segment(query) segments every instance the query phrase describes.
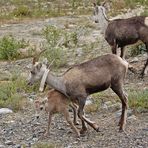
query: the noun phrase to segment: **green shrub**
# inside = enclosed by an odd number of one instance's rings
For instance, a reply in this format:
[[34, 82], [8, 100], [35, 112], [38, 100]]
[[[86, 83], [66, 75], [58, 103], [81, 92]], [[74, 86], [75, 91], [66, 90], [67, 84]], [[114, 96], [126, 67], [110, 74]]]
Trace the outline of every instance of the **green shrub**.
[[18, 41], [11, 36], [5, 36], [1, 39], [0, 40], [0, 60], [13, 60], [19, 57], [18, 49], [21, 48], [23, 48], [27, 46], [27, 43], [23, 40]]
[[31, 13], [32, 14], [30, 9], [29, 8], [29, 7], [22, 5], [13, 10], [12, 15], [14, 15], [16, 17], [31, 17]]
[[144, 44], [143, 43], [139, 43], [135, 45], [134, 45], [129, 49], [130, 51], [130, 55], [133, 57], [143, 53], [146, 51], [146, 48]]
[[48, 58], [48, 59], [50, 62], [54, 60], [54, 64], [53, 65], [58, 68], [58, 67], [63, 66], [65, 66], [67, 59], [66, 53], [66, 49], [69, 48], [75, 47], [78, 43], [78, 39], [77, 34], [76, 32], [70, 32], [70, 33], [58, 28], [54, 26], [48, 26], [43, 30], [43, 34], [47, 42], [44, 46], [45, 50], [46, 48], [47, 50], [43, 55]]
[[35, 91], [37, 91], [39, 87], [38, 84], [36, 84], [32, 86], [28, 87], [25, 79], [20, 77], [21, 76], [15, 77], [15, 76], [13, 77], [12, 75], [12, 81], [10, 78], [10, 81], [6, 82], [1, 82], [0, 85], [0, 107], [8, 107], [14, 110], [15, 111], [17, 111], [23, 109], [24, 105], [24, 103], [26, 100], [23, 95], [25, 93], [29, 93]]

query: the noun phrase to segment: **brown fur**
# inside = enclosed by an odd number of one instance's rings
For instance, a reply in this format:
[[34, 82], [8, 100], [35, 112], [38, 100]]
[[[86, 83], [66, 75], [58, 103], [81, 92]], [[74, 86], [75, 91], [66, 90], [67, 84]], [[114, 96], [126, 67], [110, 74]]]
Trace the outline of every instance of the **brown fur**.
[[[47, 99], [39, 98], [39, 99], [35, 101], [36, 111], [37, 109], [38, 113], [42, 110], [45, 110], [48, 114], [49, 118], [48, 116], [48, 126], [46, 131], [45, 136], [49, 135], [49, 131], [52, 115], [55, 113], [62, 113], [67, 121], [70, 125], [71, 127], [77, 135], [79, 138], [80, 134], [79, 131], [77, 129], [74, 124], [77, 124], [76, 116], [77, 105], [73, 103], [70, 104], [70, 100], [62, 94], [59, 92], [53, 89], [48, 92]], [[73, 122], [71, 121], [68, 109], [69, 103], [72, 108], [74, 112], [74, 120]]]
[[[121, 118], [119, 122], [120, 128], [121, 131], [122, 129], [123, 131], [126, 120], [126, 110], [128, 105], [128, 101], [126, 96], [123, 90], [123, 85], [125, 77], [128, 67], [128, 63], [120, 58], [119, 56], [112, 54], [107, 54], [88, 61], [78, 65], [76, 65], [71, 68], [61, 76], [57, 77], [49, 73], [47, 79], [46, 78], [46, 83], [67, 96], [69, 96], [69, 98], [72, 98], [77, 101], [79, 106], [78, 111], [78, 117], [81, 119], [82, 123], [82, 128], [81, 133], [84, 133], [87, 129], [85, 122], [87, 123], [98, 132], [99, 129], [96, 123], [91, 121], [85, 117], [83, 109], [84, 109], [85, 104], [87, 97], [91, 94], [105, 90], [109, 88], [111, 88], [119, 97], [122, 103], [122, 113]], [[29, 84], [32, 84], [43, 75], [44, 72], [43, 72], [45, 65], [40, 68], [37, 65], [31, 69], [35, 69], [29, 81]]]
[[[102, 6], [98, 6], [95, 2], [94, 5], [94, 13], [95, 21], [97, 24], [100, 20], [100, 24], [106, 24], [102, 26], [103, 31], [105, 34], [105, 38], [107, 42], [108, 42], [112, 49], [112, 53], [115, 54], [117, 54], [117, 48], [120, 48], [121, 50], [121, 56], [123, 59], [125, 54], [124, 50], [124, 47], [128, 45], [133, 44], [139, 41], [139, 40], [143, 42], [145, 44], [147, 52], [148, 54], [148, 17], [142, 16], [137, 16], [125, 19], [122, 19], [108, 20], [105, 13], [105, 8], [102, 4]], [[141, 74], [142, 78], [146, 73], [146, 68], [148, 65], [148, 58], [147, 60]]]
[[[146, 17], [142, 16], [137, 16], [135, 17], [134, 17], [126, 19], [119, 19], [109, 22], [108, 26], [105, 33], [105, 38], [108, 43], [109, 43], [112, 48], [112, 53], [116, 54], [117, 50], [117, 47], [121, 48], [121, 57], [124, 58], [124, 47], [127, 45], [133, 44], [140, 40], [145, 44], [148, 53], [148, 27], [146, 24]], [[143, 78], [145, 69], [148, 66], [147, 63], [146, 63], [141, 74]], [[148, 62], [148, 59], [147, 60]]]

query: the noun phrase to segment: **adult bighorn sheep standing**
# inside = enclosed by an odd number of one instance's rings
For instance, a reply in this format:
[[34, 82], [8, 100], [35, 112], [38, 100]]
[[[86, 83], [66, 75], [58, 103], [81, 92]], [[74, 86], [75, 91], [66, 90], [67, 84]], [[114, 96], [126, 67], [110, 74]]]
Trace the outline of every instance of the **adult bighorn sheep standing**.
[[[106, 41], [108, 42], [112, 49], [112, 53], [115, 54], [116, 54], [117, 50], [117, 47], [121, 48], [121, 57], [124, 58], [124, 47], [127, 45], [133, 44], [137, 42], [139, 40], [141, 40], [146, 46], [147, 54], [148, 52], [148, 17], [141, 16], [137, 16], [125, 19], [117, 19], [110, 21], [107, 17], [105, 11], [105, 9], [103, 5], [101, 6], [94, 3], [94, 19], [97, 24], [99, 22], [101, 29], [105, 36]], [[142, 76], [143, 77], [146, 73], [147, 75], [148, 67], [148, 58], [147, 60], [141, 74]]]
[[[123, 85], [126, 74], [128, 67], [128, 63], [118, 56], [113, 54], [107, 54], [78, 65], [76, 65], [69, 69], [61, 76], [56, 76], [52, 74], [49, 70], [46, 65], [40, 62], [37, 62], [33, 65], [28, 83], [30, 85], [34, 84], [37, 81], [41, 80], [41, 82], [43, 82], [49, 85], [55, 89], [62, 93], [69, 98], [75, 98], [78, 103], [79, 108], [78, 109], [78, 117], [81, 119], [82, 123], [82, 129], [80, 132], [81, 134], [85, 132], [87, 129], [85, 122], [88, 124], [97, 131], [99, 130], [98, 125], [94, 122], [91, 121], [84, 116], [84, 114], [83, 110], [85, 105], [86, 99], [88, 95], [105, 90], [109, 88], [110, 88], [117, 94], [120, 99], [122, 103], [122, 112], [121, 117], [119, 122], [120, 130], [124, 130], [124, 126], [126, 121], [126, 113], [128, 102], [127, 98], [123, 90]], [[43, 84], [42, 87], [43, 89]]]

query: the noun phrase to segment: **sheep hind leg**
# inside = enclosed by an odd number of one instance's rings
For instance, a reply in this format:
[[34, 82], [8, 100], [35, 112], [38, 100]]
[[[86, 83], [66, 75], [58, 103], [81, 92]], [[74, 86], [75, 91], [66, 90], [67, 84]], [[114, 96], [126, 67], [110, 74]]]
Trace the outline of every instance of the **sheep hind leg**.
[[[144, 66], [142, 71], [141, 76], [143, 79], [144, 75], [146, 75], [148, 72], [148, 58]], [[148, 43], [144, 44], [146, 45], [147, 55], [148, 53]]]
[[119, 121], [119, 131], [124, 131], [124, 127], [126, 123], [127, 114], [128, 100], [128, 99], [123, 91], [123, 88], [119, 85], [120, 86], [115, 85], [117, 86], [111, 87], [113, 91], [117, 94], [120, 99], [122, 103], [122, 110], [121, 117]]
[[[78, 116], [81, 120], [83, 125], [84, 121], [85, 122], [89, 125], [95, 130], [98, 132], [99, 131], [99, 127], [98, 126], [95, 122], [91, 121], [84, 116], [84, 111], [83, 111], [86, 100], [87, 99], [80, 99], [79, 97], [78, 101], [79, 99], [79, 105], [78, 112]], [[86, 130], [84, 129], [83, 128], [84, 128], [82, 125], [82, 129], [81, 131]]]
[[123, 47], [121, 47], [121, 52], [120, 57], [123, 59], [125, 59], [125, 48]]
[[73, 122], [71, 121], [69, 113], [67, 109], [65, 109], [63, 113], [64, 113], [64, 118], [65, 116], [66, 120], [69, 124], [78, 137], [80, 137], [80, 134], [78, 130], [75, 126]]

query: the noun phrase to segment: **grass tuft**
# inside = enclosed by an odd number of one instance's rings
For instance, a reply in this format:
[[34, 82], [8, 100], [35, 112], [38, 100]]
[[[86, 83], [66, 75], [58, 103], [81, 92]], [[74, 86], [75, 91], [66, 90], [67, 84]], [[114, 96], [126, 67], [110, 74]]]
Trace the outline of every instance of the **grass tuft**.
[[146, 89], [147, 90], [140, 91], [132, 90], [134, 91], [129, 91], [128, 100], [129, 98], [129, 107], [132, 108], [137, 111], [147, 110], [148, 112], [148, 90]]

